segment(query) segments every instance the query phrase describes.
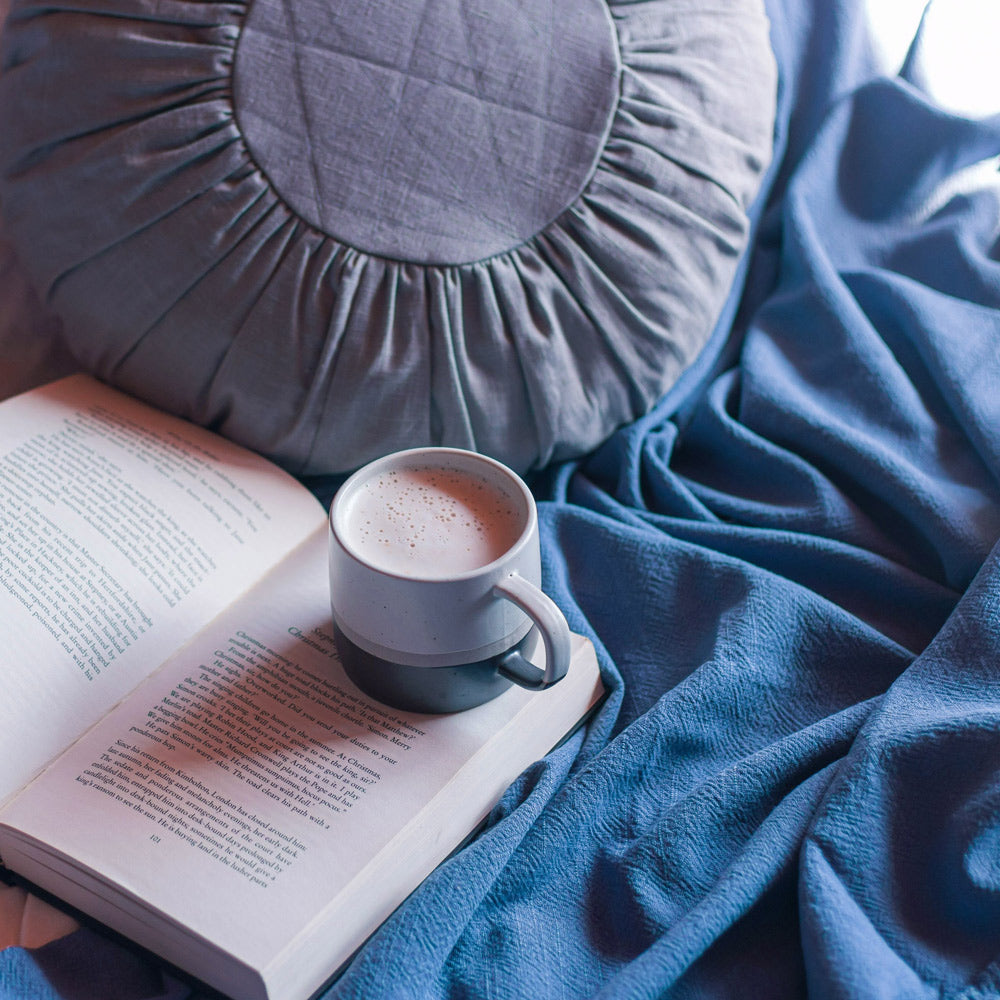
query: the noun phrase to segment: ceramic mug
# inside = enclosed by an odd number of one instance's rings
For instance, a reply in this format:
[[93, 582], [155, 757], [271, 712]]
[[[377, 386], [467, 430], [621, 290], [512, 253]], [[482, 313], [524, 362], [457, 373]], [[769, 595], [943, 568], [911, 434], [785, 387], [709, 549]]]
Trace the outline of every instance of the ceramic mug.
[[329, 519], [329, 571], [334, 630], [345, 671], [363, 691], [397, 708], [426, 712], [450, 712], [472, 707], [499, 695], [513, 683], [540, 691], [564, 677], [570, 656], [570, 632], [562, 612], [540, 588], [541, 569], [536, 505], [527, 485], [509, 468], [486, 456], [460, 449], [429, 447], [397, 452], [372, 462], [351, 476], [334, 496]]

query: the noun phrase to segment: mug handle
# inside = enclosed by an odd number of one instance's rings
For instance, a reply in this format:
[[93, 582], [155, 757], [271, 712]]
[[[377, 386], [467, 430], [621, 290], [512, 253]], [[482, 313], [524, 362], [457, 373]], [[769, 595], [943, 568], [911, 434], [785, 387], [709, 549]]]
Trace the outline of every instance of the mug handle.
[[541, 690], [554, 684], [565, 676], [569, 665], [571, 646], [569, 626], [563, 614], [553, 601], [536, 586], [522, 576], [512, 573], [493, 587], [494, 595], [507, 599], [523, 610], [534, 622], [542, 637], [545, 653], [545, 671], [532, 664], [518, 649], [513, 649], [499, 657], [498, 672], [519, 685], [534, 690]]

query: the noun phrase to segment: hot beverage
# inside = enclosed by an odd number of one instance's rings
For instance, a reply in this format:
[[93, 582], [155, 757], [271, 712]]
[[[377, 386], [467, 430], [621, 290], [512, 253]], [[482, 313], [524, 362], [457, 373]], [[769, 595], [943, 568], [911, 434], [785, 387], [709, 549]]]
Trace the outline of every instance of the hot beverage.
[[388, 455], [355, 472], [338, 491], [330, 511], [330, 580], [334, 635], [346, 673], [365, 692], [397, 707], [422, 712], [454, 711], [475, 706], [500, 694], [513, 683], [538, 691], [556, 682], [567, 672], [570, 650], [569, 628], [560, 610], [540, 589], [541, 569], [536, 506], [528, 487], [516, 474], [495, 460], [472, 452], [448, 448], [420, 448]]
[[491, 481], [484, 475], [456, 468], [424, 467], [389, 469], [372, 477], [352, 494], [345, 510], [345, 522], [350, 526], [345, 542], [356, 556], [385, 572], [424, 578], [450, 577], [483, 567], [503, 556], [516, 542], [529, 523], [524, 501], [501, 482]]

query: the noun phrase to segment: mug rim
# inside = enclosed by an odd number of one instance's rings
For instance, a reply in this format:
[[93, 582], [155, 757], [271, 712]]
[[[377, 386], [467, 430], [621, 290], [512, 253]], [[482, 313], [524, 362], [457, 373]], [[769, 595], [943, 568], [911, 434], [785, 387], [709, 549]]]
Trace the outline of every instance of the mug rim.
[[[537, 528], [537, 510], [534, 498], [524, 480], [504, 463], [487, 455], [467, 449], [442, 446], [426, 446], [407, 449], [390, 453], [373, 460], [355, 471], [338, 489], [331, 503], [328, 519], [329, 529], [343, 553], [367, 570], [400, 581], [417, 581], [428, 584], [447, 584], [476, 579], [489, 574], [502, 564], [513, 559], [529, 544]], [[427, 576], [401, 572], [381, 567], [360, 555], [349, 543], [342, 525], [337, 526], [346, 502], [361, 485], [380, 471], [380, 467], [400, 464], [404, 466], [418, 456], [437, 457], [453, 456], [464, 462], [484, 464], [499, 473], [517, 490], [526, 511], [525, 524], [516, 541], [497, 558], [475, 568], [445, 575]], [[420, 469], [420, 464], [409, 466]]]

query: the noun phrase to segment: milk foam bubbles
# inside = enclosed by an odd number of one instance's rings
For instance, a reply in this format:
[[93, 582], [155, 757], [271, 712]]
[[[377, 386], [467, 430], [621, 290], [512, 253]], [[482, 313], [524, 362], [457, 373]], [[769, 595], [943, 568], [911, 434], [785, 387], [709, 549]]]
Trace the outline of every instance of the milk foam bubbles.
[[350, 524], [349, 546], [358, 557], [385, 572], [429, 578], [443, 578], [477, 569], [497, 560], [517, 542], [528, 520], [521, 499], [500, 485], [476, 473], [438, 466], [431, 468], [401, 468], [382, 471], [360, 486], [351, 498], [346, 523]]

